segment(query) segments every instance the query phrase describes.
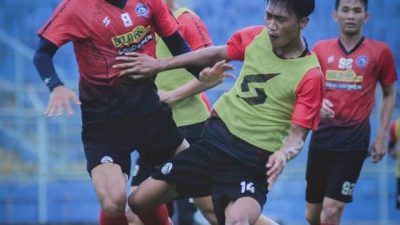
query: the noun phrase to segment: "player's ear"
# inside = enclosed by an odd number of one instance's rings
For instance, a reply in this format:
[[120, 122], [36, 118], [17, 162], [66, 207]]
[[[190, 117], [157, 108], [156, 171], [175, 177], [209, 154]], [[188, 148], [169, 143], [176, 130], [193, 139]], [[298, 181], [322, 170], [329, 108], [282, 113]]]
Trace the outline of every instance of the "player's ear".
[[309, 17], [305, 17], [301, 19], [300, 20], [300, 28], [303, 29], [308, 25], [309, 21]]
[[368, 21], [369, 17], [369, 13], [367, 12], [365, 12], [364, 23]]
[[335, 9], [332, 13], [332, 17], [335, 22], [337, 22], [337, 12]]

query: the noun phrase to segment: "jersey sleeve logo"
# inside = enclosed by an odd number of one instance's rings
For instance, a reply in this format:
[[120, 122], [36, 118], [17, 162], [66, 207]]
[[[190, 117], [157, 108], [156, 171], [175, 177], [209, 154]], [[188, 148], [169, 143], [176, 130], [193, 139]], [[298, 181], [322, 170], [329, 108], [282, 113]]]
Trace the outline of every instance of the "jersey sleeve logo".
[[137, 5], [135, 9], [136, 13], [138, 16], [143, 18], [144, 17], [148, 17], [149, 13], [149, 8], [148, 10], [147, 6], [142, 3], [141, 3], [137, 4]]

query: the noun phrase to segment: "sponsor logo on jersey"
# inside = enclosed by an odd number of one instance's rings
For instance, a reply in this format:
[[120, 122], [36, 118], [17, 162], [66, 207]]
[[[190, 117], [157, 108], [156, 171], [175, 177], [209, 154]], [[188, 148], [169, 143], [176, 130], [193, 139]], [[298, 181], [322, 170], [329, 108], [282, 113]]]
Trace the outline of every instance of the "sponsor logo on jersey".
[[358, 56], [356, 60], [356, 63], [359, 68], [362, 69], [366, 67], [368, 62], [368, 57], [365, 55], [360, 55], [362, 56]]
[[337, 70], [327, 70], [326, 75], [326, 80], [329, 81], [336, 81], [357, 83], [361, 83], [363, 80], [363, 76], [360, 76], [356, 74], [355, 73], [353, 70], [343, 70], [345, 71]]
[[113, 163], [113, 159], [109, 156], [105, 156], [101, 159], [101, 163]]
[[137, 44], [134, 44], [130, 46], [122, 48], [119, 51], [119, 55], [125, 55], [125, 53], [134, 52], [143, 48], [149, 41], [153, 40], [153, 36], [152, 34], [148, 34], [144, 39]]
[[325, 87], [328, 88], [332, 89], [353, 90], [362, 90], [362, 86], [361, 84], [363, 80], [363, 76], [360, 76], [356, 74], [353, 70], [343, 70], [345, 71], [337, 70], [327, 70], [326, 74], [326, 78]]
[[132, 31], [115, 37], [113, 37], [111, 38], [114, 46], [118, 48], [122, 46], [126, 46], [132, 44], [136, 44], [140, 42], [151, 30], [151, 26], [143, 27], [145, 26], [142, 25], [135, 27]]
[[161, 170], [162, 174], [166, 175], [170, 173], [173, 167], [173, 164], [169, 162], [170, 163], [167, 163], [163, 166]]
[[149, 14], [149, 10], [143, 3], [139, 3], [136, 7], [135, 10], [138, 16], [141, 17], [147, 17]]
[[351, 70], [352, 68], [353, 59], [351, 58], [341, 58], [339, 59], [339, 63], [338, 67], [341, 69], [344, 69]]

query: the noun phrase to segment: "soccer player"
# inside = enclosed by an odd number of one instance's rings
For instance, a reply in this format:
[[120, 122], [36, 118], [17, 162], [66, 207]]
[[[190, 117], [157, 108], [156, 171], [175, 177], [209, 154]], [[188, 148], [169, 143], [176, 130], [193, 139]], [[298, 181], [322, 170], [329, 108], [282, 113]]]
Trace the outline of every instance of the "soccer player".
[[318, 57], [325, 79], [325, 86], [324, 99], [321, 113], [323, 118], [320, 123], [318, 129], [312, 136], [308, 157], [306, 177], [307, 182], [306, 195], [307, 206], [306, 213], [306, 218], [310, 224], [336, 225], [340, 224], [341, 216], [346, 204], [353, 201], [353, 192], [364, 161], [368, 155], [368, 148], [370, 137], [370, 124], [369, 119], [374, 102], [376, 85], [381, 84], [383, 95], [380, 117], [380, 125], [377, 136], [369, 150], [373, 162], [377, 163], [381, 160], [387, 150], [386, 144], [388, 127], [395, 101], [395, 89], [396, 71], [392, 54], [386, 44], [362, 36], [362, 28], [368, 17], [367, 8], [368, 0], [336, 0], [333, 18], [338, 23], [340, 31], [339, 38], [321, 41], [315, 45], [314, 50]]
[[[163, 72], [158, 74], [155, 81], [158, 88], [159, 99], [171, 106], [174, 120], [182, 134], [187, 139], [189, 143], [194, 143], [199, 139], [206, 120], [209, 116], [209, 103], [203, 101], [202, 97], [199, 93], [218, 83], [207, 83], [201, 82], [196, 79], [187, 71], [183, 69], [177, 69]], [[203, 21], [195, 13], [188, 9], [177, 5], [175, 0], [165, 0], [167, 6], [173, 13], [178, 23], [178, 30], [193, 51], [194, 50], [214, 45]], [[192, 202], [187, 199], [180, 199], [175, 201], [177, 208], [177, 222], [181, 225], [190, 225], [194, 224], [194, 215], [196, 208]], [[131, 184], [133, 190], [144, 180], [148, 177], [157, 169], [143, 162], [140, 157], [137, 162], [137, 174], [133, 176]], [[213, 212], [211, 197], [210, 196], [199, 199], [195, 199], [195, 203], [199, 206], [203, 214], [211, 224], [217, 224], [216, 218]], [[161, 38], [157, 36], [156, 41], [156, 57], [168, 57], [172, 56], [169, 50]], [[140, 223], [128, 208], [127, 214], [128, 220], [132, 225]]]
[[[59, 5], [49, 20], [38, 32], [41, 39], [33, 61], [41, 77], [52, 93], [45, 114], [49, 116], [62, 116], [65, 110], [72, 115], [71, 99], [75, 104], [80, 104], [82, 113], [82, 137], [88, 170], [101, 207], [100, 218], [100, 225], [128, 225], [125, 215], [126, 197], [126, 185], [130, 170], [130, 154], [133, 149], [138, 149], [143, 160], [153, 166], [160, 165], [173, 155], [189, 146], [180, 134], [172, 117], [170, 107], [160, 102], [153, 76], [136, 82], [126, 77], [118, 78], [119, 70], [112, 67], [116, 56], [121, 56], [129, 52], [139, 52], [155, 57], [155, 31], [161, 36], [174, 55], [190, 51], [185, 42], [177, 31], [177, 23], [162, 0], [64, 0]], [[68, 88], [64, 85], [57, 75], [53, 65], [52, 58], [59, 47], [70, 41], [73, 42], [80, 73], [79, 90], [79, 98]], [[160, 225], [169, 224], [165, 206], [161, 206], [142, 219], [146, 225]], [[198, 68], [191, 68], [192, 72], [197, 75]], [[223, 62], [219, 66], [224, 67]]]
[[400, 140], [400, 119], [398, 119], [392, 123], [390, 127], [390, 133], [389, 150], [393, 158], [397, 158], [396, 167], [396, 177], [397, 183], [396, 202], [396, 208], [400, 210], [400, 152], [399, 148], [400, 146], [397, 145], [398, 140]]
[[[214, 110], [205, 128], [202, 139], [175, 157], [149, 178], [143, 182], [129, 198], [129, 206], [140, 216], [160, 204], [176, 197], [201, 196], [212, 194], [215, 212], [220, 224], [254, 224], [258, 218], [266, 200], [266, 196], [287, 162], [298, 154], [302, 147], [308, 130], [317, 128], [322, 100], [322, 76], [316, 56], [309, 52], [301, 31], [307, 26], [311, 14], [315, 6], [314, 0], [268, 0], [265, 21], [267, 26], [252, 26], [236, 32], [224, 46], [211, 47], [168, 59], [155, 59], [142, 54], [130, 54], [130, 57], [118, 57], [122, 62], [114, 66], [118, 68], [124, 68], [120, 75], [141, 79], [163, 70], [192, 65], [210, 65], [220, 60], [240, 60], [244, 62], [241, 72], [232, 89], [221, 97], [214, 106]], [[205, 77], [222, 73], [212, 68], [207, 68], [200, 73]]]

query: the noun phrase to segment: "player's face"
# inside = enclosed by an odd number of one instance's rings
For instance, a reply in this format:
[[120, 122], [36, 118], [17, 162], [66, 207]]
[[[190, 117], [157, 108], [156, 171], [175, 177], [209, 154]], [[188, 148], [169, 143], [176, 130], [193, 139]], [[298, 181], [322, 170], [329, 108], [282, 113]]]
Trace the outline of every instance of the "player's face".
[[368, 15], [363, 4], [360, 0], [341, 0], [339, 5], [337, 11], [334, 11], [333, 15], [334, 19], [339, 25], [342, 34], [350, 36], [360, 34], [363, 25], [367, 19]]
[[265, 19], [266, 27], [268, 28], [268, 32], [273, 48], [279, 48], [287, 46], [300, 35], [301, 30], [307, 23], [303, 24], [303, 19], [299, 19], [294, 13], [288, 11], [286, 6], [277, 4], [268, 4], [266, 11]]

